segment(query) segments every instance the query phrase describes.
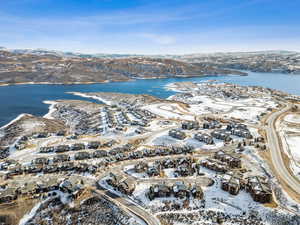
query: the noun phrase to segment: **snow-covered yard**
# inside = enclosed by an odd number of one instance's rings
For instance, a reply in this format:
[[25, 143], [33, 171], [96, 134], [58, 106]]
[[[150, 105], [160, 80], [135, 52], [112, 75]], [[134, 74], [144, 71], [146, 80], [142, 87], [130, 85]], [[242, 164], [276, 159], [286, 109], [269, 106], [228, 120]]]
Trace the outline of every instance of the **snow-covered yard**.
[[287, 122], [292, 123], [298, 123], [300, 126], [300, 115], [298, 114], [290, 114], [286, 116], [285, 116], [284, 120]]

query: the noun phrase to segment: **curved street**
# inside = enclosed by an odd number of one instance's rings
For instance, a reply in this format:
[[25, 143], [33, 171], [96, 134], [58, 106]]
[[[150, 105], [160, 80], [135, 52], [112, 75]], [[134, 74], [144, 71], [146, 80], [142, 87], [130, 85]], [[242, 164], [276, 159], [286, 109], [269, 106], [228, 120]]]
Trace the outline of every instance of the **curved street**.
[[300, 181], [293, 176], [286, 167], [286, 166], [282, 157], [282, 150], [280, 145], [280, 141], [277, 134], [276, 130], [275, 123], [277, 119], [282, 114], [290, 110], [291, 109], [291, 105], [287, 105], [287, 106], [277, 112], [273, 113], [267, 120], [267, 124], [266, 131], [272, 162], [277, 173], [280, 177], [280, 179], [284, 181], [287, 185], [297, 193], [300, 195]]

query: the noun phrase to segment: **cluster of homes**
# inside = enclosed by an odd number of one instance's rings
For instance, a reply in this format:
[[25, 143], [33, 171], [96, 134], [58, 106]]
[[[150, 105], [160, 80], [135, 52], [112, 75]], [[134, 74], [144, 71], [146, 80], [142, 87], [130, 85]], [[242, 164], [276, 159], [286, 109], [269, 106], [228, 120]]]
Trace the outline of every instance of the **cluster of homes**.
[[193, 146], [189, 145], [175, 146], [169, 146], [168, 147], [162, 146], [157, 146], [154, 148], [149, 149], [147, 148], [142, 150], [131, 152], [129, 154], [129, 159], [136, 159], [146, 157], [164, 156], [168, 155], [185, 154], [192, 153], [194, 149]]
[[270, 185], [265, 177], [258, 176], [254, 176], [248, 177], [245, 180], [242, 173], [236, 172], [227, 172], [223, 177], [221, 183], [221, 187], [223, 190], [228, 192], [233, 195], [237, 195], [241, 189], [245, 189], [246, 191], [250, 193], [254, 201], [262, 203], [268, 203], [272, 201], [272, 190]]
[[241, 168], [241, 159], [238, 157], [226, 153], [222, 151], [217, 151], [212, 159], [209, 158], [201, 161], [201, 165], [207, 168], [218, 172], [222, 172], [224, 173], [230, 170], [230, 169]]
[[39, 152], [42, 153], [49, 153], [53, 152], [60, 153], [70, 151], [77, 151], [87, 149], [97, 149], [100, 147], [102, 147], [101, 143], [98, 141], [94, 141], [90, 142], [86, 143], [88, 144], [80, 143], [76, 143], [69, 145], [48, 146], [44, 147], [40, 147]]
[[231, 134], [236, 136], [245, 138], [250, 139], [254, 138], [253, 137], [251, 133], [248, 129], [247, 125], [240, 123], [232, 123], [226, 126], [228, 127], [225, 129], [231, 131]]
[[134, 165], [134, 171], [137, 173], [147, 173], [149, 177], [150, 176], [158, 176], [162, 173], [161, 172], [163, 169], [174, 168], [174, 175], [177, 176], [183, 177], [190, 176], [194, 175], [195, 173], [199, 174], [200, 172], [200, 168], [198, 164], [190, 157], [181, 157], [177, 158], [168, 158], [160, 160], [156, 160], [151, 166], [147, 163], [142, 161]]
[[56, 163], [48, 164], [48, 159], [44, 158], [37, 158], [34, 163], [27, 165], [14, 164], [8, 167], [4, 177], [9, 178], [13, 176], [14, 176], [26, 174], [33, 174], [42, 173], [46, 174], [49, 173], [66, 172], [71, 171], [81, 173], [87, 172], [90, 173], [94, 173], [97, 171], [97, 167], [93, 165], [86, 163], [81, 163], [67, 162], [69, 161], [64, 162], [60, 162]]
[[166, 184], [164, 183], [151, 185], [147, 193], [147, 197], [151, 200], [155, 199], [156, 198], [164, 198], [168, 197], [173, 196], [177, 198], [184, 199], [191, 197], [198, 199], [203, 199], [204, 196], [203, 191], [200, 185], [196, 184], [192, 185], [187, 185], [182, 181], [178, 181], [171, 185]]
[[181, 146], [159, 147], [152, 149], [146, 149], [138, 151], [131, 151], [135, 147], [130, 144], [126, 144], [122, 146], [113, 148], [109, 151], [101, 150], [97, 150], [93, 152], [77, 152], [73, 155], [75, 160], [82, 160], [94, 158], [100, 158], [100, 161], [96, 164], [92, 164], [77, 162], [70, 161], [69, 155], [65, 154], [56, 154], [53, 158], [49, 159], [45, 157], [36, 158], [28, 165], [21, 165], [13, 160], [7, 160], [0, 164], [0, 170], [6, 170], [6, 177], [9, 178], [13, 176], [24, 174], [37, 173], [44, 172], [42, 173], [47, 173], [64, 172], [71, 171], [80, 173], [85, 172], [93, 173], [97, 172], [97, 169], [105, 167], [113, 163], [125, 160], [129, 160], [146, 157], [152, 157], [161, 155], [190, 153], [194, 150], [191, 146], [187, 145]]
[[217, 129], [219, 130], [215, 130], [211, 132], [211, 136], [217, 139], [221, 140], [225, 142], [229, 142], [232, 141], [231, 132], [231, 131], [224, 129]]
[[213, 145], [215, 143], [213, 137], [211, 135], [204, 133], [200, 133], [200, 132], [194, 135], [194, 139], [199, 140], [197, 141], [203, 142], [209, 145]]
[[178, 129], [172, 129], [170, 130], [169, 131], [169, 136], [170, 136], [177, 139], [182, 140], [184, 140], [186, 138], [186, 134], [182, 131]]
[[[148, 124], [150, 120], [156, 117], [154, 114], [149, 111], [133, 108], [127, 108], [125, 112], [123, 109], [117, 108], [116, 112], [111, 110], [106, 107], [105, 107], [101, 109], [100, 114], [100, 127], [99, 131], [104, 133], [110, 128], [116, 128], [116, 130], [124, 130], [126, 126], [130, 125], [134, 125], [144, 127]], [[129, 118], [128, 114], [130, 114], [132, 118]]]
[[59, 131], [55, 133], [40, 132], [36, 133], [35, 133], [29, 136], [25, 136], [25, 135], [20, 137], [15, 141], [14, 146], [16, 149], [21, 150], [25, 148], [26, 146], [27, 141], [31, 138], [36, 139], [42, 138], [46, 138], [52, 135], [59, 136], [63, 136], [67, 133], [63, 130]]
[[196, 121], [184, 121], [182, 124], [182, 129], [189, 130], [195, 129], [199, 129], [199, 123]]
[[19, 198], [35, 198], [39, 197], [45, 193], [51, 194], [49, 192], [57, 191], [58, 190], [70, 194], [70, 197], [75, 198], [81, 193], [84, 188], [82, 184], [84, 182], [80, 179], [72, 176], [68, 178], [62, 179], [55, 177], [49, 177], [44, 179], [40, 179], [36, 181], [27, 182], [21, 183], [18, 186], [6, 183], [0, 185], [0, 204], [6, 203], [10, 203]]
[[218, 140], [223, 140], [224, 142], [228, 142], [232, 141], [232, 139], [231, 135], [249, 139], [252, 139], [253, 137], [245, 124], [237, 123], [231, 123], [227, 125], [226, 129], [221, 129], [222, 127], [221, 123], [216, 120], [209, 120], [203, 123], [203, 128], [206, 129], [214, 129], [210, 134], [210, 135], [204, 133], [200, 133], [196, 134], [194, 138], [198, 140], [207, 144], [213, 144], [213, 138], [220, 139]]
[[203, 123], [203, 129], [218, 129], [222, 127], [221, 123], [219, 121], [210, 119], [206, 121]]
[[[99, 107], [99, 111], [92, 113], [88, 113], [83, 110], [79, 110], [72, 107], [66, 106], [60, 106], [57, 113], [59, 118], [72, 124], [73, 132], [78, 134], [99, 133], [105, 133], [114, 128], [117, 130], [125, 130], [125, 126], [130, 125], [147, 126], [148, 122], [156, 116], [149, 111], [133, 108], [132, 106], [128, 107], [124, 110], [118, 107]], [[128, 114], [132, 114], [129, 118]]]
[[122, 193], [127, 195], [131, 195], [135, 189], [136, 187], [136, 183], [135, 179], [129, 176], [125, 176], [120, 174], [112, 173], [110, 173], [108, 179], [105, 181], [116, 190]]

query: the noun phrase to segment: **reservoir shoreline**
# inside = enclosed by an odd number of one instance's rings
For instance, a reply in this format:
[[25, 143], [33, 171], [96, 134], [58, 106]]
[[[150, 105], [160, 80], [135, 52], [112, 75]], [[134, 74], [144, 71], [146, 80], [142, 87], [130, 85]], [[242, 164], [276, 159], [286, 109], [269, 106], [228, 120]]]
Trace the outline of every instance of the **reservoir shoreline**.
[[0, 101], [3, 103], [0, 111], [0, 127], [4, 126], [21, 114], [30, 114], [41, 117], [47, 114], [50, 106], [43, 103], [45, 101], [54, 101], [62, 99], [70, 100], [72, 99], [90, 101], [98, 103], [100, 102], [95, 99], [88, 99], [81, 96], [70, 94], [76, 92], [84, 93], [91, 92], [116, 92], [134, 94], [147, 94], [166, 99], [175, 93], [174, 90], [167, 89], [166, 85], [176, 82], [181, 82], [185, 81], [198, 82], [210, 80], [215, 80], [218, 82], [223, 82], [234, 83], [242, 85], [250, 85], [267, 87], [283, 91], [291, 94], [300, 95], [300, 88], [298, 84], [300, 83], [300, 76], [274, 73], [256, 73], [245, 71], [249, 74], [247, 76], [233, 75], [214, 75], [186, 77], [141, 79], [119, 82], [89, 83], [79, 84], [75, 83], [71, 84], [62, 84], [44, 83], [40, 84], [36, 83], [9, 85], [2, 85], [0, 88]]

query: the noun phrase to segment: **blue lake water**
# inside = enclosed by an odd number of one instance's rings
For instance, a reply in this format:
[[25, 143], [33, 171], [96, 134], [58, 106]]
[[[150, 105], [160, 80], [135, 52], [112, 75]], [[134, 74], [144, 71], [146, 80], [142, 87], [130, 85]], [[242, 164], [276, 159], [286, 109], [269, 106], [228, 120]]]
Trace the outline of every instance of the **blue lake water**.
[[[45, 115], [48, 111], [48, 105], [43, 104], [43, 100], [71, 99], [88, 99], [69, 94], [65, 92], [116, 92], [138, 94], [150, 94], [162, 98], [166, 98], [175, 93], [165, 89], [165, 85], [173, 82], [188, 81], [202, 81], [214, 79], [223, 82], [228, 82], [243, 85], [257, 85], [277, 89], [293, 94], [300, 95], [300, 75], [294, 75], [267, 73], [257, 73], [249, 72], [249, 76], [214, 76], [194, 78], [175, 78], [161, 79], [139, 80], [131, 82], [117, 82], [100, 84], [78, 85], [20, 85], [0, 87], [0, 101], [1, 105], [0, 110], [0, 127], [15, 118], [22, 113], [27, 113], [39, 116]], [[94, 100], [89, 99], [87, 100], [92, 101]]]

